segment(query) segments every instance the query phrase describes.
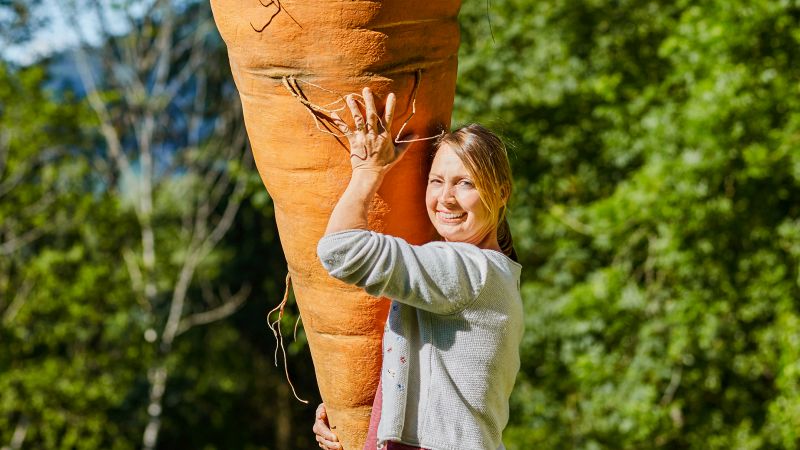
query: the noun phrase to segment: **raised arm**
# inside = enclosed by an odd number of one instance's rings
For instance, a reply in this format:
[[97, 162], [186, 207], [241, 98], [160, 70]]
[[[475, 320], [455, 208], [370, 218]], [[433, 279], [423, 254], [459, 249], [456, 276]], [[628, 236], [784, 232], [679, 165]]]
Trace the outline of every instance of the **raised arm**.
[[400, 302], [438, 314], [452, 314], [464, 308], [479, 295], [487, 280], [490, 269], [490, 259], [476, 246], [464, 243], [450, 243], [438, 242], [415, 247], [400, 238], [364, 230], [348, 230], [325, 236], [319, 242], [317, 252], [324, 267], [331, 275], [340, 280], [364, 288], [370, 295], [390, 297]]
[[318, 247], [318, 254], [325, 268], [334, 276], [346, 282], [362, 287], [369, 293], [376, 296], [388, 296], [420, 308], [443, 314], [454, 312], [476, 297], [485, 282], [487, 271], [486, 258], [479, 249], [469, 244], [413, 246], [401, 239], [367, 231], [367, 219], [370, 205], [386, 173], [403, 156], [405, 147], [395, 147], [390, 133], [395, 102], [393, 93], [387, 97], [383, 122], [379, 118], [371, 91], [367, 87], [363, 91], [365, 116], [351, 95], [346, 100], [353, 117], [355, 130], [351, 130], [339, 116], [334, 117], [338, 127], [348, 138], [353, 172], [348, 186], [332, 212], [325, 234]]
[[387, 172], [403, 156], [406, 145], [395, 147], [391, 133], [391, 128], [396, 97], [392, 93], [387, 97], [383, 122], [379, 120], [373, 96], [368, 87], [363, 89], [365, 116], [352, 96], [348, 96], [346, 100], [355, 124], [355, 130], [351, 130], [341, 118], [334, 113], [334, 118], [339, 129], [347, 136], [349, 143], [352, 174], [349, 184], [333, 211], [326, 229], [326, 235], [340, 231], [354, 229], [367, 229], [367, 219], [370, 205]]

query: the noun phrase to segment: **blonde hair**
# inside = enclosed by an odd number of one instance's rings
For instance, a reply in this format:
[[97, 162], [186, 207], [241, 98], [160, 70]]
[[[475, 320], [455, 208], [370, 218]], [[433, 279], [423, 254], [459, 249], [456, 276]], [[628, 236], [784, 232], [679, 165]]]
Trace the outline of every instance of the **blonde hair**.
[[447, 144], [456, 154], [472, 177], [480, 199], [491, 215], [497, 219], [496, 225], [498, 236], [498, 243], [505, 254], [517, 262], [517, 256], [513, 246], [513, 241], [506, 218], [507, 204], [512, 192], [512, 181], [510, 165], [507, 150], [501, 139], [482, 125], [476, 124], [471, 124], [445, 134], [437, 140], [434, 149], [438, 150], [443, 144]]

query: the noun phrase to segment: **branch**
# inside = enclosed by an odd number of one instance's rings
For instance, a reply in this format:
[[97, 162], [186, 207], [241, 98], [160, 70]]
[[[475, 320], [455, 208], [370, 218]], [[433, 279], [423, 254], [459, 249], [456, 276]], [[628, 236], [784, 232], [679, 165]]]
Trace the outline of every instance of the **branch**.
[[10, 139], [7, 132], [4, 130], [0, 130], [0, 178], [1, 180], [5, 169], [8, 157], [9, 151], [9, 141]]
[[[140, 74], [134, 70], [129, 62], [124, 61], [118, 61], [106, 62], [109, 67], [109, 71], [114, 77], [116, 90], [121, 92], [125, 99], [126, 105], [134, 108], [141, 105], [150, 100], [145, 86], [141, 80]], [[126, 57], [135, 60], [135, 55], [129, 55]]]
[[[37, 227], [29, 230], [20, 236], [15, 236], [5, 242], [0, 243], [0, 255], [6, 256], [11, 254], [44, 235], [44, 227]], [[34, 203], [27, 206], [18, 212], [19, 217], [29, 217], [44, 212], [48, 207], [54, 203], [55, 198], [53, 193], [47, 193]], [[13, 228], [16, 222], [12, 219], [9, 219], [6, 224], [9, 228]]]
[[100, 131], [107, 145], [108, 149], [120, 172], [126, 174], [130, 172], [130, 164], [127, 157], [124, 153], [120, 137], [114, 125], [105, 103], [100, 96], [97, 89], [97, 85], [93, 74], [85, 51], [83, 47], [79, 46], [77, 53], [78, 57], [76, 63], [80, 77], [87, 95], [90, 105], [100, 120]]
[[167, 94], [170, 101], [177, 95], [196, 72], [201, 67], [206, 63], [207, 49], [202, 45], [204, 37], [211, 31], [210, 21], [205, 21], [199, 24], [195, 32], [175, 44], [173, 50], [174, 54], [180, 56], [187, 51], [191, 51], [187, 61], [180, 70], [164, 88], [164, 92]]
[[187, 257], [182, 268], [174, 288], [167, 320], [162, 335], [162, 345], [168, 350], [176, 336], [183, 313], [183, 309], [186, 299], [187, 291], [193, 277], [195, 269], [202, 259], [201, 253], [195, 247], [196, 238], [193, 236], [192, 241], [187, 252]]
[[210, 167], [205, 179], [203, 185], [209, 187], [207, 191], [208, 193], [204, 202], [197, 208], [205, 213], [205, 215], [202, 220], [206, 220], [211, 211], [214, 211], [230, 188], [231, 182], [229, 170], [215, 171]]
[[[197, 206], [194, 219], [193, 239], [197, 237], [202, 243], [199, 248], [204, 258], [229, 229], [241, 203], [246, 187], [246, 177], [239, 175], [236, 180], [233, 192], [227, 195], [228, 202], [222, 216], [210, 234], [207, 227], [211, 213], [216, 210], [221, 200], [230, 189], [232, 183], [229, 170], [218, 171], [213, 170], [213, 161], [205, 176], [203, 186], [211, 186], [207, 189], [208, 195]], [[233, 143], [227, 149], [239, 149], [239, 156], [242, 167], [248, 167], [251, 160], [246, 144], [246, 133], [238, 133]], [[233, 159], [228, 155], [224, 155], [224, 160]]]
[[[50, 158], [54, 158], [58, 154], [58, 150], [52, 149], [45, 149], [39, 152], [33, 157], [21, 163], [16, 169], [14, 173], [0, 183], [0, 197], [4, 196], [21, 183], [29, 173], [33, 169], [37, 167], [37, 165], [48, 162]], [[3, 151], [0, 155], [3, 158], [0, 161], [0, 180], [2, 180], [2, 173], [7, 159]], [[0, 135], [0, 151], [3, 150], [2, 135]]]
[[201, 71], [196, 74], [197, 78], [197, 88], [189, 115], [187, 131], [188, 137], [187, 141], [190, 148], [197, 148], [200, 144], [202, 126], [207, 94], [207, 75], [205, 71]]
[[137, 300], [145, 311], [151, 312], [152, 308], [149, 302], [146, 301], [147, 295], [143, 278], [142, 273], [133, 252], [130, 248], [126, 247], [121, 251], [131, 280], [132, 287], [137, 296]]
[[48, 192], [43, 195], [34, 203], [28, 206], [20, 212], [20, 215], [25, 216], [30, 216], [41, 213], [48, 209], [55, 201], [55, 196], [52, 192]]
[[[162, 342], [167, 348], [171, 345], [178, 332], [181, 320], [187, 292], [196, 268], [202, 260], [214, 247], [230, 228], [241, 204], [246, 187], [245, 176], [240, 176], [223, 214], [220, 220], [208, 236], [201, 236], [196, 227], [187, 253], [187, 257], [174, 289], [168, 319], [162, 334]], [[196, 222], [195, 226], [205, 229], [205, 222], [200, 223]], [[243, 150], [243, 158], [247, 154]], [[198, 245], [199, 240], [203, 241]]]
[[19, 249], [41, 237], [45, 232], [40, 228], [35, 228], [23, 234], [0, 244], [0, 255], [6, 256], [10, 255]]
[[237, 180], [234, 191], [230, 196], [228, 202], [220, 220], [203, 243], [203, 246], [208, 253], [221, 239], [230, 228], [237, 213], [243, 199], [246, 188], [246, 178], [240, 175]]
[[29, 164], [25, 164], [20, 168], [12, 175], [8, 179], [4, 180], [0, 184], [0, 198], [4, 196], [20, 184], [27, 174], [30, 169], [31, 168]]
[[3, 447], [2, 450], [16, 450], [21, 449], [26, 437], [27, 433], [30, 423], [26, 415], [22, 415], [19, 420], [16, 427], [9, 444], [7, 447]]
[[112, 52], [115, 59], [119, 59], [119, 55], [114, 46], [113, 34], [111, 33], [106, 25], [108, 21], [104, 13], [105, 7], [101, 4], [100, 0], [91, 0], [92, 12], [94, 13], [97, 23], [100, 28], [100, 39], [103, 44], [107, 43], [110, 51]]
[[173, 51], [173, 45], [174, 17], [172, 13], [172, 9], [167, 4], [163, 9], [163, 20], [159, 25], [158, 34], [156, 38], [155, 51], [158, 56], [156, 62], [154, 84], [152, 90], [152, 95], [160, 95], [166, 87], [172, 61]]
[[176, 336], [185, 332], [195, 326], [207, 324], [221, 320], [235, 313], [243, 304], [251, 292], [251, 286], [247, 283], [234, 295], [227, 294], [225, 300], [222, 305], [213, 309], [201, 313], [197, 313], [189, 316], [185, 319], [181, 321], [177, 331]]
[[[174, 19], [171, 8], [167, 4], [163, 9], [163, 20], [159, 28], [155, 46], [159, 56], [156, 61], [154, 71], [153, 86], [148, 97], [154, 101], [147, 101], [141, 131], [137, 133], [137, 141], [139, 146], [142, 187], [140, 206], [140, 220], [146, 228], [151, 226], [150, 221], [153, 208], [153, 183], [154, 171], [153, 146], [156, 124], [156, 112], [164, 112], [158, 98], [164, 91], [169, 74], [169, 69], [172, 62], [172, 35], [174, 27]], [[145, 250], [149, 244], [149, 236], [145, 241]], [[145, 265], [150, 268], [150, 263]]]
[[3, 314], [2, 321], [3, 325], [7, 326], [11, 324], [21, 308], [27, 300], [29, 295], [32, 290], [34, 284], [31, 279], [26, 279], [17, 291], [13, 300]]
[[659, 403], [660, 403], [661, 407], [671, 403], [677, 390], [680, 385], [681, 380], [682, 376], [682, 366], [678, 366], [677, 368], [673, 369], [669, 385], [667, 387]]
[[[204, 186], [210, 186], [206, 200], [198, 208], [198, 221], [202, 216], [202, 221], [206, 221], [209, 213], [216, 209], [222, 199], [229, 190], [231, 183], [229, 175], [229, 171], [225, 171], [220, 174], [216, 181], [213, 180], [215, 172], [210, 170], [204, 181]], [[237, 133], [235, 141], [227, 148], [232, 149], [240, 148], [240, 153], [239, 157], [242, 168], [248, 167], [251, 161], [248, 150], [246, 146], [246, 133]], [[232, 195], [228, 196], [228, 203], [226, 210], [223, 214], [223, 221], [229, 212], [228, 210], [232, 205], [232, 201], [237, 209], [241, 200], [238, 195], [243, 195], [245, 186], [245, 177], [240, 175], [236, 180], [236, 186]], [[232, 159], [233, 155], [225, 155], [223, 160], [228, 160]], [[234, 216], [237, 211], [231, 211]], [[226, 232], [228, 228], [225, 228], [222, 233]], [[212, 233], [212, 235], [216, 233], [216, 229]], [[200, 213], [206, 214], [203, 217]]]
[[[152, 67], [160, 56], [157, 47], [150, 45], [150, 39], [142, 39], [136, 50], [139, 56], [137, 66], [139, 70], [143, 71]], [[156, 22], [152, 19], [157, 16], [156, 11], [164, 6], [165, 0], [157, 0], [140, 16], [144, 18], [141, 28], [141, 33], [136, 33], [143, 36], [150, 32], [151, 29], [157, 26]]]
[[[227, 170], [221, 172], [209, 169], [204, 178], [203, 186], [208, 186], [209, 209], [212, 210], [216, 208], [222, 196], [227, 191], [230, 184]], [[225, 146], [226, 151], [221, 156], [222, 161], [228, 161], [234, 158], [237, 150], [240, 152], [239, 158], [243, 158], [246, 148], [246, 132], [235, 133], [233, 142]], [[219, 136], [227, 136], [227, 128], [233, 121], [226, 113], [217, 118], [217, 124], [214, 135]], [[214, 161], [209, 164], [213, 167]]]
[[[130, 165], [127, 157], [124, 153], [120, 138], [106, 105], [98, 93], [98, 87], [85, 49], [91, 46], [83, 28], [79, 26], [73, 28], [78, 36], [80, 44], [77, 46], [75, 63], [90, 105], [100, 121], [100, 130], [113, 160], [114, 160], [119, 171], [126, 174], [130, 171]], [[67, 23], [79, 23], [78, 16], [74, 6], [68, 9], [64, 8]], [[103, 40], [111, 38], [107, 30], [103, 28]], [[96, 14], [101, 15], [97, 8], [102, 8], [96, 0], [94, 4]], [[99, 24], [104, 28], [104, 24], [101, 19]]]
[[576, 232], [583, 235], [591, 236], [595, 233], [591, 226], [583, 223], [568, 214], [565, 210], [564, 205], [556, 204], [551, 206], [548, 210], [551, 216], [552, 216], [571, 229]]

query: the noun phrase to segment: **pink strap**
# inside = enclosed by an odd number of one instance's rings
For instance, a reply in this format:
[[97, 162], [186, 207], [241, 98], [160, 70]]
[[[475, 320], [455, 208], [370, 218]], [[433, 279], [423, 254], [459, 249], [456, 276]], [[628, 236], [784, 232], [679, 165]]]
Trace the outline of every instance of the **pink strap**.
[[367, 438], [363, 450], [377, 450], [377, 435], [378, 425], [380, 421], [382, 402], [382, 379], [379, 383], [373, 404]]
[[[382, 379], [379, 383], [377, 391], [374, 400], [371, 415], [367, 438], [363, 450], [377, 450], [377, 433], [378, 425], [380, 421], [382, 401]], [[420, 447], [415, 447], [400, 443], [392, 442], [391, 441], [386, 444], [385, 450], [427, 450]]]

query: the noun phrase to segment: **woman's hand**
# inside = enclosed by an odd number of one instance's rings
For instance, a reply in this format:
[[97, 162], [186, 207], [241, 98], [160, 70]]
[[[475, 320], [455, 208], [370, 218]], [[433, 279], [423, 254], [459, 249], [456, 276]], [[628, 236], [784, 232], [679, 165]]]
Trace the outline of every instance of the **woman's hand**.
[[326, 409], [324, 403], [321, 403], [316, 410], [315, 421], [313, 428], [319, 447], [328, 450], [341, 450], [342, 448], [338, 441], [338, 439], [329, 427]]
[[[334, 112], [333, 117], [338, 128], [347, 136], [350, 146], [350, 158], [353, 171], [350, 182], [334, 208], [324, 235], [340, 231], [356, 229], [369, 229], [368, 213], [375, 194], [381, 185], [386, 172], [401, 159], [408, 144], [395, 147], [391, 134], [392, 116], [394, 112], [395, 96], [390, 93], [387, 99], [382, 123], [377, 113], [373, 96], [368, 88], [363, 89], [366, 116], [363, 116], [359, 106], [350, 95], [346, 100], [356, 126], [352, 132], [346, 123]], [[413, 139], [412, 135], [403, 140]]]
[[346, 101], [351, 113], [355, 126], [355, 130], [351, 130], [348, 126], [337, 114], [333, 113], [334, 120], [337, 126], [346, 136], [349, 142], [351, 165], [354, 172], [363, 171], [374, 172], [382, 177], [391, 167], [401, 159], [408, 144], [403, 144], [395, 148], [391, 132], [395, 103], [395, 96], [392, 92], [387, 96], [383, 121], [379, 120], [373, 95], [370, 89], [365, 87], [362, 93], [364, 100], [365, 116], [351, 94], [347, 96]]

